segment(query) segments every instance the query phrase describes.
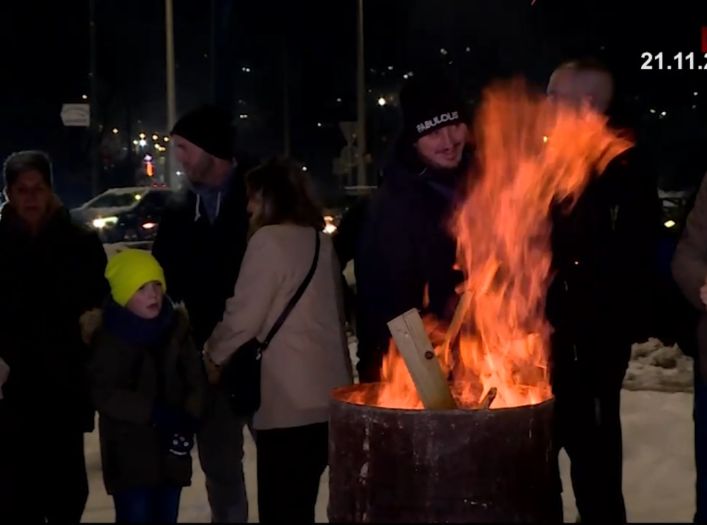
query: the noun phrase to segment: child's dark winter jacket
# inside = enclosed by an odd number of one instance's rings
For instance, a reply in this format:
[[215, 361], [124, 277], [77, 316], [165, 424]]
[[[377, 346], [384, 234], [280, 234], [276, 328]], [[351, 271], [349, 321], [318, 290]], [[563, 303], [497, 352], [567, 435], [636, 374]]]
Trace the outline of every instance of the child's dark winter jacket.
[[[187, 486], [191, 483], [192, 461], [190, 453], [180, 456], [168, 452], [171, 435], [176, 431], [193, 439], [194, 426], [202, 412], [205, 381], [203, 365], [191, 339], [188, 318], [184, 309], [166, 306], [158, 319], [151, 321], [141, 320], [113, 303], [105, 308], [92, 338], [93, 355], [90, 368], [93, 399], [100, 416], [99, 425], [103, 475], [106, 489], [109, 494], [129, 488], [165, 485], [172, 486]], [[166, 413], [178, 416], [169, 418], [155, 416]]]

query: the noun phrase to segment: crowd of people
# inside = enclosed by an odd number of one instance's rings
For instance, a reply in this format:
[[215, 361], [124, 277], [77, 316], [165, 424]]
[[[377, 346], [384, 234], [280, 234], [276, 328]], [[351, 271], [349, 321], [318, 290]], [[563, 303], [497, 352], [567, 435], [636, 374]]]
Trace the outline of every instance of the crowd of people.
[[[243, 466], [243, 432], [247, 426], [257, 446], [258, 514], [262, 522], [313, 522], [320, 478], [327, 465], [329, 396], [332, 389], [355, 381], [345, 333], [347, 317], [355, 319], [358, 381], [377, 382], [389, 340], [388, 321], [413, 307], [450, 320], [459, 298], [457, 290], [464, 277], [455, 265], [456, 243], [447, 226], [475, 169], [470, 114], [457, 87], [442, 75], [417, 75], [406, 82], [400, 94], [403, 124], [396, 148], [377, 191], [350, 208], [334, 237], [324, 234], [322, 212], [312, 195], [305, 171], [288, 158], [256, 163], [234, 150], [235, 130], [227, 111], [205, 105], [182, 116], [171, 131], [172, 146], [188, 182], [166, 208], [152, 251], [125, 249], [108, 260], [96, 234], [73, 222], [53, 190], [51, 159], [41, 151], [21, 151], [4, 161], [5, 203], [0, 218], [0, 458], [0, 522], [80, 522], [88, 496], [83, 434], [93, 431], [97, 413], [105, 490], [113, 497], [117, 523], [177, 522], [181, 488], [192, 483], [192, 449], [196, 443], [213, 522], [246, 522], [249, 514]], [[553, 279], [547, 295], [547, 317], [553, 328], [549, 372], [554, 396], [557, 452], [564, 447], [571, 461], [571, 480], [582, 522], [626, 522], [623, 494], [620, 392], [632, 344], [653, 335], [659, 210], [656, 178], [639, 144], [620, 154], [592, 181], [570, 211], [552, 210]], [[615, 86], [609, 69], [591, 59], [561, 63], [548, 81], [547, 93], [556, 103], [590, 108], [611, 120]], [[707, 306], [707, 182], [702, 185], [673, 260], [674, 279], [698, 312]], [[695, 372], [696, 522], [707, 514], [707, 358], [707, 316], [699, 322]], [[235, 355], [254, 341], [260, 346], [260, 403], [252, 415], [232, 410], [225, 370]], [[352, 312], [346, 307], [342, 267], [353, 260], [357, 287]]]

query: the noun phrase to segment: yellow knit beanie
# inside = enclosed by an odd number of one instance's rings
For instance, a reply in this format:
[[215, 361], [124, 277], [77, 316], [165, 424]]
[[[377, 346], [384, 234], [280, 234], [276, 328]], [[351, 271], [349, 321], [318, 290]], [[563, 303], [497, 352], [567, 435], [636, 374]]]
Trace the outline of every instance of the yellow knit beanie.
[[106, 268], [105, 276], [110, 285], [112, 297], [119, 306], [125, 306], [136, 292], [144, 285], [155, 280], [162, 284], [163, 291], [166, 291], [166, 284], [163, 269], [150, 252], [138, 249], [126, 249], [111, 257]]

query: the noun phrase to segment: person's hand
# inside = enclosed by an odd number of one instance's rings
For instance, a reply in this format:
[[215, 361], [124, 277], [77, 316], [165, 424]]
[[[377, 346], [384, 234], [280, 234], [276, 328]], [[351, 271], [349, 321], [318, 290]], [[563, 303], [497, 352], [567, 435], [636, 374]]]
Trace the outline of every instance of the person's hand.
[[194, 435], [180, 432], [178, 432], [165, 436], [165, 446], [170, 454], [179, 457], [183, 457], [189, 455], [194, 445]]
[[215, 385], [219, 383], [221, 376], [222, 368], [213, 361], [208, 352], [206, 348], [202, 353], [202, 357], [204, 362], [208, 380], [210, 384]]
[[700, 289], [700, 298], [704, 306], [707, 308], [707, 278], [706, 278], [704, 283]]
[[89, 345], [92, 337], [101, 322], [102, 316], [102, 310], [98, 308], [94, 308], [85, 312], [80, 316], [79, 321], [81, 332], [81, 336], [84, 344]]
[[9, 377], [10, 372], [10, 368], [4, 360], [0, 357], [0, 400], [3, 399], [3, 395], [2, 388], [7, 381]]

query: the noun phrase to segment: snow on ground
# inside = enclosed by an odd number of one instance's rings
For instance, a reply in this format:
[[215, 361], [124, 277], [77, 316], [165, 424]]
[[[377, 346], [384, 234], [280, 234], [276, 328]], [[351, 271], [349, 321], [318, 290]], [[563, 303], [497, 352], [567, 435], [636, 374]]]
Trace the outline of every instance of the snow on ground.
[[[693, 450], [692, 397], [692, 362], [675, 347], [664, 347], [658, 340], [652, 339], [645, 343], [634, 345], [630, 364], [622, 393], [622, 416], [624, 451], [624, 492], [629, 522], [690, 522], [694, 511], [694, 488], [695, 476]], [[113, 499], [106, 495], [101, 476], [97, 430], [86, 438], [87, 465], [91, 490], [86, 510], [83, 517], [84, 522], [114, 522]], [[204, 485], [204, 477], [194, 451], [194, 473], [192, 486], [183, 490], [180, 511], [180, 522], [205, 523], [211, 521]], [[250, 504], [249, 522], [257, 522], [257, 500], [255, 446], [250, 433], [244, 430], [246, 483]], [[569, 474], [569, 460], [563, 451], [560, 457], [560, 466], [564, 489], [563, 498], [566, 522], [575, 522], [576, 514]], [[317, 522], [327, 522], [326, 509], [328, 497], [328, 476], [326, 471], [322, 477], [316, 511]], [[351, 353], [355, 355], [355, 339], [351, 339], [349, 345]]]
[[632, 356], [627, 373], [624, 380], [624, 388], [631, 390], [646, 390], [670, 392], [693, 392], [693, 360], [682, 353], [677, 345], [666, 347], [657, 339], [652, 338], [647, 342], [633, 345]]

